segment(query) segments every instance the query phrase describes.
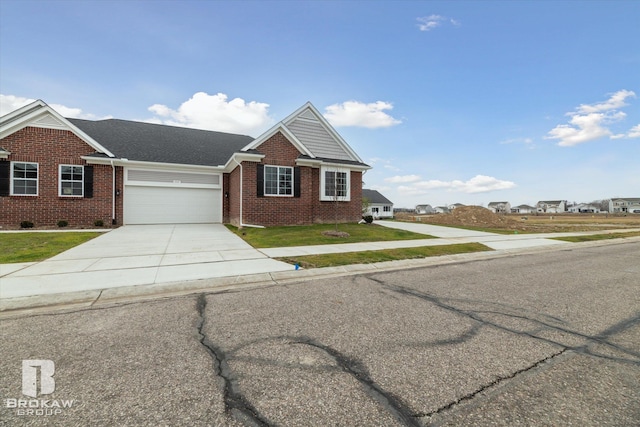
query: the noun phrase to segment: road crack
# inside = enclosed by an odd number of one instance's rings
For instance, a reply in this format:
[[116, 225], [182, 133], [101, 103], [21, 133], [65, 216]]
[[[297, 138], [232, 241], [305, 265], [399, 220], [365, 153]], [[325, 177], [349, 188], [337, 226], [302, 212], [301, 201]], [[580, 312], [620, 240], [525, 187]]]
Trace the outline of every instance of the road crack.
[[417, 418], [421, 418], [430, 417], [451, 409], [463, 402], [471, 400], [480, 394], [492, 388], [497, 386], [503, 382], [512, 379], [521, 374], [525, 373], [534, 369], [565, 353], [570, 349], [565, 348], [560, 351], [540, 360], [529, 366], [514, 372], [509, 375], [500, 377], [489, 383], [482, 386], [478, 389], [447, 404], [440, 407], [433, 411], [426, 413], [418, 413], [413, 416]]
[[233, 381], [224, 351], [212, 343], [203, 331], [204, 325], [206, 321], [206, 312], [207, 300], [205, 294], [199, 294], [196, 305], [199, 318], [196, 328], [199, 336], [199, 341], [210, 355], [213, 360], [213, 364], [216, 375], [224, 381], [223, 394], [225, 407], [225, 411], [240, 421], [249, 424], [259, 426], [269, 426], [270, 424], [259, 412], [254, 406], [249, 403], [245, 397], [238, 389], [237, 384]]
[[337, 350], [326, 345], [321, 344], [309, 338], [305, 338], [301, 337], [291, 341], [292, 344], [298, 344], [307, 345], [318, 349], [324, 352], [334, 359], [337, 364], [341, 369], [359, 382], [363, 387], [367, 394], [379, 403], [401, 423], [408, 426], [420, 426], [411, 410], [400, 399], [384, 389], [371, 378], [365, 366], [359, 361], [349, 357], [343, 354]]

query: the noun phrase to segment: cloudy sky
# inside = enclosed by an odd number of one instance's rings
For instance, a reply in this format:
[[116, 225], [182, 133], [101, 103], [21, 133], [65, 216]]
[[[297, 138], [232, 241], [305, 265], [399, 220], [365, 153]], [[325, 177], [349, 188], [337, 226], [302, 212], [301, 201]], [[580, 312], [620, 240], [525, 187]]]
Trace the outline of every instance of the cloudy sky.
[[367, 188], [379, 189], [400, 208], [422, 204], [485, 204], [503, 200], [515, 205], [558, 199], [581, 202], [613, 197], [640, 197], [640, 1], [393, 1], [61, 1], [3, 0], [0, 16], [0, 115], [40, 98], [66, 116], [93, 119], [120, 118], [246, 134], [256, 136], [310, 100], [366, 162], [374, 167], [363, 177]]

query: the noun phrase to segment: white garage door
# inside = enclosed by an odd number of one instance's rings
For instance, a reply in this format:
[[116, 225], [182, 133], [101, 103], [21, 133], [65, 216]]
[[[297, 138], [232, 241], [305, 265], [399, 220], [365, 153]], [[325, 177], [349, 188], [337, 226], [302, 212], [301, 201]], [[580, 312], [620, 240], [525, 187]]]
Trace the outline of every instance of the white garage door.
[[183, 223], [217, 223], [222, 222], [222, 201], [219, 174], [203, 174], [176, 172], [138, 170], [130, 169], [126, 174], [124, 197], [124, 224], [160, 224]]

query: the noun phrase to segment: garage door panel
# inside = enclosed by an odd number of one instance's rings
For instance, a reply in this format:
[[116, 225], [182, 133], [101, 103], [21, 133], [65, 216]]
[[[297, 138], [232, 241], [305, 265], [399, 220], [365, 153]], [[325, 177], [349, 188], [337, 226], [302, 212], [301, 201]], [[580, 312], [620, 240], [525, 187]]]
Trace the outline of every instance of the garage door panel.
[[221, 190], [216, 189], [141, 186], [126, 185], [124, 199], [124, 224], [153, 224], [176, 223], [218, 223], [222, 221]]

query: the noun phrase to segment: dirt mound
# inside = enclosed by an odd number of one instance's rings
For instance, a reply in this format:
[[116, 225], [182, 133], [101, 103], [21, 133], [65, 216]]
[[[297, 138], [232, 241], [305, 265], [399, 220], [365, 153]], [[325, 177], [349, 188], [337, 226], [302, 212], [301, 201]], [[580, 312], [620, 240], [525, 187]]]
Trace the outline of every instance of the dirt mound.
[[457, 226], [479, 227], [508, 229], [519, 230], [524, 228], [521, 222], [507, 216], [494, 213], [486, 208], [478, 206], [461, 206], [446, 214], [441, 214], [423, 215], [418, 217], [414, 217], [415, 220], [427, 223]]

